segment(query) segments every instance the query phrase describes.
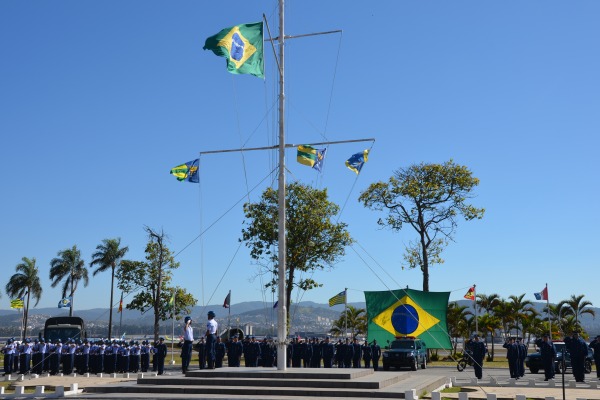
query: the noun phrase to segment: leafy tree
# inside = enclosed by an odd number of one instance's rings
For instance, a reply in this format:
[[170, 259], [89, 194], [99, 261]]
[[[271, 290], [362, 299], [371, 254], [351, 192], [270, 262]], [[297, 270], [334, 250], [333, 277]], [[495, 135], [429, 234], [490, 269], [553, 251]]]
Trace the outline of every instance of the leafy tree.
[[154, 340], [158, 341], [160, 322], [169, 319], [172, 311], [169, 304], [172, 294], [176, 293], [174, 314], [182, 312], [189, 313], [198, 300], [181, 288], [168, 286], [172, 279], [172, 271], [179, 267], [171, 252], [165, 244], [166, 238], [164, 232], [156, 232], [148, 227], [144, 227], [149, 238], [145, 251], [145, 261], [122, 260], [116, 274], [119, 289], [127, 293], [135, 293], [130, 303], [126, 305], [127, 309], [145, 312], [152, 309], [154, 313]]
[[38, 268], [36, 266], [36, 258], [31, 258], [23, 257], [21, 262], [15, 267], [16, 273], [11, 276], [5, 288], [8, 296], [14, 298], [20, 298], [26, 295], [24, 315], [23, 314], [24, 327], [22, 339], [23, 341], [27, 336], [28, 318], [28, 314], [31, 298], [35, 299], [35, 303], [34, 307], [37, 306], [42, 294], [42, 287], [40, 281]]
[[405, 258], [409, 263], [409, 268], [420, 268], [423, 274], [423, 291], [429, 291], [429, 269], [432, 264], [444, 262], [439, 255], [449, 239], [453, 240], [459, 214], [466, 220], [481, 219], [485, 210], [467, 204], [467, 200], [473, 197], [472, 192], [479, 183], [479, 179], [475, 178], [467, 167], [458, 165], [451, 160], [443, 164], [417, 164], [397, 170], [388, 182], [375, 182], [358, 197], [366, 208], [386, 213], [385, 219], [379, 219], [378, 224], [399, 231], [406, 223], [418, 233], [418, 243], [409, 245]]
[[84, 287], [87, 287], [89, 281], [88, 276], [88, 271], [85, 267], [85, 263], [81, 258], [80, 250], [74, 245], [72, 248], [63, 250], [58, 252], [58, 257], [52, 259], [49, 266], [51, 266], [49, 276], [52, 281], [51, 287], [55, 287], [64, 279], [62, 290], [62, 296], [64, 299], [69, 291], [71, 299], [69, 316], [73, 316], [74, 295], [77, 289], [79, 281], [83, 280]]
[[477, 299], [476, 303], [480, 312], [484, 311], [489, 314], [493, 312], [494, 308], [502, 301], [499, 295], [495, 293], [489, 295], [481, 294], [477, 294]]
[[330, 332], [333, 336], [337, 337], [346, 335], [346, 327], [350, 331], [352, 338], [355, 338], [356, 336], [367, 332], [367, 319], [366, 310], [362, 308], [357, 308], [348, 304], [345, 311], [341, 313], [340, 318], [334, 321], [330, 330]]
[[120, 237], [115, 239], [104, 239], [101, 244], [96, 247], [96, 252], [92, 254], [92, 260], [90, 264], [90, 268], [96, 265], [97, 267], [93, 272], [93, 276], [99, 273], [109, 270], [111, 271], [111, 283], [109, 311], [108, 339], [112, 339], [112, 326], [114, 286], [115, 270], [120, 264], [121, 260], [129, 250], [127, 246], [120, 248], [121, 242]]
[[510, 329], [515, 320], [513, 313], [513, 308], [511, 304], [504, 299], [500, 299], [500, 300], [494, 308], [493, 311], [495, 316], [499, 318], [502, 324], [503, 333], [505, 338], [509, 335]]
[[[327, 199], [327, 190], [315, 189], [297, 182], [286, 186], [286, 277], [285, 282], [287, 319], [289, 319], [291, 295], [294, 288], [309, 290], [322, 285], [312, 279], [313, 272], [330, 268], [345, 254], [345, 247], [351, 244], [352, 240], [345, 223], [333, 222], [333, 218], [339, 213], [339, 207]], [[269, 187], [262, 195], [259, 203], [246, 203], [243, 210], [247, 219], [240, 240], [245, 242], [253, 259], [257, 261], [262, 271], [272, 273], [272, 279], [265, 285], [274, 291], [278, 281], [278, 192]]]
[[492, 314], [486, 313], [478, 317], [478, 324], [479, 328], [482, 332], [486, 332], [485, 337], [487, 341], [487, 332], [490, 336], [491, 346], [491, 351], [488, 357], [488, 361], [493, 361], [495, 352], [494, 341], [496, 331], [502, 328], [502, 324], [500, 318]]
[[582, 330], [581, 325], [578, 318], [584, 314], [589, 314], [595, 317], [595, 311], [590, 308], [593, 304], [587, 300], [583, 300], [584, 295], [571, 295], [570, 299], [561, 301], [559, 304], [563, 307], [565, 307], [565, 311], [574, 316], [575, 318], [575, 329]]
[[521, 296], [511, 295], [509, 297], [509, 305], [512, 310], [512, 314], [514, 325], [513, 325], [517, 330], [517, 337], [519, 334], [520, 329], [524, 339], [525, 334], [524, 329], [522, 322], [525, 317], [534, 313], [533, 304], [530, 300], [523, 300], [525, 294], [519, 295]]
[[468, 317], [472, 316], [472, 312], [468, 310], [469, 306], [461, 306], [454, 302], [448, 303], [447, 318], [447, 322], [448, 332], [454, 343], [453, 346], [453, 355], [455, 355], [457, 351], [458, 339], [468, 337], [469, 335], [469, 330]]

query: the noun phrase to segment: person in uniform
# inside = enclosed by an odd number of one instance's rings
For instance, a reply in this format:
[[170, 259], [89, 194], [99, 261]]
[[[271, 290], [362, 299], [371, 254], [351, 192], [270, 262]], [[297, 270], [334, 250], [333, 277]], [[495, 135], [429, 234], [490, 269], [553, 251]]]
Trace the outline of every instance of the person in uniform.
[[487, 353], [487, 349], [484, 343], [480, 341], [480, 338], [478, 334], [474, 334], [473, 339], [469, 343], [468, 347], [472, 354], [473, 360], [473, 364], [475, 372], [475, 376], [479, 379], [482, 379], [482, 371], [485, 354]]
[[302, 343], [302, 360], [303, 368], [310, 368], [311, 366], [312, 352], [312, 347], [310, 343], [308, 338], [306, 338]]
[[525, 372], [525, 359], [527, 355], [527, 347], [524, 342], [524, 341], [519, 338], [517, 338], [516, 345], [517, 343], [518, 351], [518, 359], [517, 363], [518, 371], [518, 377], [521, 378], [524, 376]]
[[222, 368], [223, 366], [223, 360], [226, 353], [226, 348], [225, 343], [222, 342], [220, 337], [217, 336], [215, 347], [215, 368]]
[[564, 338], [565, 346], [569, 352], [571, 360], [572, 371], [576, 381], [579, 382], [585, 382], [585, 371], [584, 366], [586, 357], [588, 354], [588, 348], [586, 343], [579, 337], [579, 332], [575, 331], [571, 336], [567, 336]]
[[243, 353], [243, 347], [242, 342], [239, 341], [238, 335], [234, 335], [228, 349], [228, 367], [240, 367], [240, 363], [241, 357]]
[[189, 367], [190, 362], [192, 355], [192, 350], [194, 338], [193, 333], [192, 320], [190, 316], [186, 316], [184, 320], [183, 335], [183, 343], [181, 352], [182, 364], [182, 371], [185, 375]]
[[335, 357], [335, 346], [330, 342], [330, 338], [326, 337], [324, 341], [322, 342], [321, 347], [321, 352], [323, 359], [323, 364], [324, 368], [333, 368], [333, 361]]
[[352, 345], [354, 353], [352, 359], [352, 367], [355, 368], [361, 368], [362, 351], [362, 347], [359, 342], [357, 338], [354, 338], [353, 341]]
[[156, 347], [156, 357], [157, 369], [158, 375], [163, 375], [164, 371], [164, 367], [165, 359], [168, 353], [168, 350], [163, 337], [160, 337], [159, 340], [158, 344]]
[[519, 379], [518, 366], [518, 355], [519, 351], [515, 342], [515, 338], [511, 337], [502, 345], [507, 351], [506, 357], [508, 361], [509, 371], [510, 377], [515, 379]]
[[62, 359], [62, 344], [60, 339], [56, 339], [50, 349], [50, 371], [51, 375], [57, 375], [60, 370], [60, 366]]
[[344, 347], [344, 353], [343, 351], [344, 357], [344, 367], [347, 368], [351, 368], [352, 366], [352, 361], [354, 357], [354, 347], [349, 338], [346, 338], [345, 344], [343, 345]]
[[553, 379], [555, 375], [554, 366], [556, 355], [556, 350], [554, 345], [550, 339], [549, 341], [549, 335], [544, 334], [542, 338], [535, 341], [536, 346], [539, 348], [545, 375], [545, 381], [548, 381], [549, 379]]
[[130, 349], [130, 364], [129, 368], [130, 372], [137, 373], [140, 369], [140, 362], [141, 348], [138, 341], [134, 341], [133, 344]]
[[140, 349], [140, 362], [141, 372], [143, 373], [148, 371], [150, 363], [149, 360], [150, 360], [149, 355], [150, 357], [150, 348], [149, 344], [147, 340], [144, 340]]
[[30, 370], [31, 359], [32, 351], [32, 345], [31, 341], [28, 337], [21, 345], [19, 350], [20, 356], [20, 369], [19, 374], [27, 374]]
[[376, 340], [373, 340], [371, 347], [372, 351], [372, 357], [373, 367], [375, 371], [377, 371], [379, 366], [379, 361], [381, 357], [381, 349]]
[[215, 360], [216, 356], [215, 351], [216, 338], [218, 330], [218, 324], [215, 320], [215, 315], [214, 311], [208, 311], [207, 316], [208, 320], [206, 326], [206, 343], [207, 359], [207, 363], [208, 369], [215, 369]]
[[2, 349], [2, 353], [4, 354], [4, 372], [3, 376], [12, 374], [13, 361], [14, 351], [14, 339], [10, 338]]
[[600, 378], [600, 335], [597, 335], [595, 339], [589, 344], [589, 347], [593, 349], [594, 360], [596, 368], [596, 373], [598, 378]]
[[367, 340], [365, 340], [364, 343], [361, 348], [364, 365], [365, 368], [371, 368], [372, 353], [372, 349]]
[[206, 349], [205, 338], [201, 337], [195, 347], [198, 352], [199, 365], [199, 369], [202, 370], [206, 368], [206, 362], [207, 358]]

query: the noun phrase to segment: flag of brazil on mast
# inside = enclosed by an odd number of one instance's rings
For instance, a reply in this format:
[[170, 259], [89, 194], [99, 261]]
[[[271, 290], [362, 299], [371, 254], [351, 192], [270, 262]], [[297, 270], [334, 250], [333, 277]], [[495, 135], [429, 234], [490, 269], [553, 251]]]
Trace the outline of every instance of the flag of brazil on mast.
[[409, 336], [418, 337], [424, 341], [429, 349], [452, 349], [451, 343], [447, 332], [446, 315], [450, 292], [426, 292], [409, 289], [398, 289], [400, 290], [365, 292], [368, 321], [368, 341], [375, 339], [383, 346], [395, 339], [396, 336]]
[[263, 22], [257, 23], [243, 24], [223, 29], [217, 34], [206, 39], [203, 50], [212, 50], [216, 55], [227, 58], [227, 69], [230, 73], [239, 74], [250, 74], [264, 79], [263, 35]]

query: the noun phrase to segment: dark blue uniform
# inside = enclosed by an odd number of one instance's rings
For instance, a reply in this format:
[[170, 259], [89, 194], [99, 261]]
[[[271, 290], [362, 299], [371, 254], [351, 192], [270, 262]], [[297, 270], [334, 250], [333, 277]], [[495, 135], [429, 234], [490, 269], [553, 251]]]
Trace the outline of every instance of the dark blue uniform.
[[597, 377], [600, 378], [600, 335], [599, 335], [590, 343], [589, 347], [592, 348], [593, 352], [596, 369]]
[[379, 345], [377, 343], [375, 339], [371, 347], [372, 349], [372, 359], [374, 370], [377, 371], [378, 369], [379, 364], [379, 360], [381, 356], [381, 349]]
[[541, 339], [536, 340], [535, 344], [539, 348], [542, 361], [544, 369], [545, 376], [545, 380], [553, 379], [555, 375], [554, 366], [556, 355], [556, 350], [554, 345], [552, 341], [548, 340], [548, 336], [545, 335], [543, 340]]
[[335, 346], [331, 343], [330, 342], [329, 338], [326, 338], [324, 342], [321, 345], [321, 353], [323, 358], [323, 362], [324, 368], [332, 368], [333, 366], [333, 362], [335, 355]]
[[503, 347], [507, 349], [507, 354], [506, 358], [508, 359], [509, 371], [511, 378], [519, 379], [518, 368], [518, 354], [519, 352], [516, 344], [514, 338], [511, 338], [508, 342], [504, 343]]
[[360, 344], [357, 339], [354, 339], [352, 346], [353, 348], [352, 367], [355, 368], [361, 368], [362, 348]]
[[482, 370], [485, 354], [488, 352], [484, 343], [480, 341], [478, 336], [477, 336], [468, 343], [467, 347], [471, 352], [473, 359], [474, 365], [475, 375], [478, 379], [482, 379]]
[[584, 382], [585, 378], [585, 374], [584, 367], [585, 359], [588, 353], [588, 348], [586, 343], [581, 339], [576, 332], [572, 337], [565, 337], [564, 341], [567, 349], [570, 355], [573, 374], [577, 382]]

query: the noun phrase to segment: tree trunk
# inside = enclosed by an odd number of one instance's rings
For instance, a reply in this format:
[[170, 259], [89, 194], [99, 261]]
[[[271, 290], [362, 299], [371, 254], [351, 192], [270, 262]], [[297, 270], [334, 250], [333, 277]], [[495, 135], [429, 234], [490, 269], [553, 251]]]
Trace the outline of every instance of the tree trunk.
[[111, 284], [110, 302], [109, 307], [109, 316], [108, 335], [108, 339], [111, 340], [112, 338], [112, 328], [113, 306], [113, 300], [114, 284], [115, 266], [113, 263], [112, 267]]
[[27, 335], [28, 313], [30, 301], [30, 291], [28, 287], [26, 306], [24, 311], [23, 322], [24, 323], [23, 328], [23, 336], [22, 340], [24, 341], [27, 336]]
[[422, 264], [423, 280], [423, 292], [429, 292], [429, 282], [428, 259], [428, 255], [425, 240], [425, 232], [423, 229], [420, 234], [421, 238], [422, 259], [423, 265]]
[[74, 285], [73, 280], [73, 271], [71, 268], [71, 282], [70, 303], [69, 317], [72, 317], [73, 315], [73, 310], [74, 296], [73, 289]]

